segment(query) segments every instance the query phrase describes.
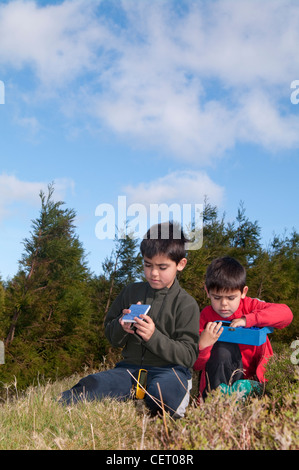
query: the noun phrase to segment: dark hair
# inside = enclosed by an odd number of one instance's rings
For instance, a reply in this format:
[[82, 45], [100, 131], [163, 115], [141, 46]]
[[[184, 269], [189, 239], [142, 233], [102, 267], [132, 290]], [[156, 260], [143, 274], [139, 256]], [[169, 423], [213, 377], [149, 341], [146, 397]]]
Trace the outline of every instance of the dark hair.
[[240, 290], [242, 293], [246, 283], [246, 270], [236, 259], [226, 256], [227, 257], [218, 258], [212, 261], [212, 263], [207, 267], [206, 275], [205, 284], [208, 291], [213, 289], [218, 292], [222, 290], [226, 291], [233, 290]]
[[167, 223], [160, 223], [151, 227], [145, 235], [141, 243], [140, 248], [142, 256], [145, 256], [151, 260], [154, 256], [163, 254], [178, 264], [182, 258], [186, 257], [185, 243], [189, 241], [185, 236], [181, 227], [179, 224], [175, 224], [171, 222]]

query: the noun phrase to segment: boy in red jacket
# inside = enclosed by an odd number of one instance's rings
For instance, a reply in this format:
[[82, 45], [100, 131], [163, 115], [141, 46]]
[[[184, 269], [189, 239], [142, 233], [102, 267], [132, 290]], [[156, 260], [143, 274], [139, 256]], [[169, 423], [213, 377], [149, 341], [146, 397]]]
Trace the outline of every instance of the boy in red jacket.
[[274, 354], [268, 336], [265, 343], [259, 346], [221, 342], [222, 324], [223, 320], [231, 322], [230, 327], [261, 327], [270, 326], [281, 329], [287, 326], [291, 323], [293, 316], [289, 307], [283, 304], [266, 303], [257, 299], [246, 297], [248, 289], [246, 285], [246, 272], [243, 266], [234, 258], [224, 257], [215, 259], [208, 268], [206, 274], [205, 290], [211, 301], [211, 306], [205, 307], [200, 314], [200, 338], [198, 359], [193, 366], [194, 370], [202, 370], [199, 389], [200, 394], [204, 399], [208, 391], [215, 390], [219, 385], [223, 391], [228, 392], [236, 390], [236, 384], [245, 384], [244, 379], [250, 384], [247, 379], [252, 379], [254, 384], [265, 382], [264, 374], [267, 361]]

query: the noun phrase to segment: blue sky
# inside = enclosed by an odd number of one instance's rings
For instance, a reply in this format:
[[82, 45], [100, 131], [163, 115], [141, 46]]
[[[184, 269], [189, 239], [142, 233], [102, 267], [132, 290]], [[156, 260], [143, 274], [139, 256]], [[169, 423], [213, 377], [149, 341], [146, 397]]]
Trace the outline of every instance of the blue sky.
[[0, 2], [0, 82], [4, 87], [0, 108], [0, 274], [4, 280], [16, 274], [23, 249], [22, 241], [29, 236], [32, 220], [38, 216], [40, 207], [39, 190], [46, 190], [48, 183], [55, 182], [55, 197], [77, 212], [77, 232], [86, 252], [91, 271], [100, 274], [102, 260], [111, 253], [112, 240], [99, 240], [94, 232], [97, 224], [96, 207], [108, 203], [117, 210], [118, 196], [126, 196], [128, 207], [132, 204], [202, 204], [206, 195], [226, 216], [226, 220], [234, 220], [241, 200], [251, 221], [259, 221], [265, 245], [272, 240], [274, 234], [291, 233], [293, 228], [298, 230], [299, 120], [299, 104], [291, 103], [291, 83], [299, 79], [299, 4], [297, 0], [98, 0], [46, 1], [9, 0]]

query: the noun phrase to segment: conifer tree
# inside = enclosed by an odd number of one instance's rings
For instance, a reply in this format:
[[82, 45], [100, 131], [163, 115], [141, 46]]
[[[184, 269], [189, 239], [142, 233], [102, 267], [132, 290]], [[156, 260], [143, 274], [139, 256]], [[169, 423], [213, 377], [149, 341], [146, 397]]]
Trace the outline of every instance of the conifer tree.
[[186, 267], [180, 275], [179, 278], [181, 284], [197, 301], [201, 310], [207, 305], [208, 301], [204, 288], [205, 273], [207, 267], [213, 259], [228, 254], [230, 249], [229, 240], [225, 225], [224, 216], [219, 218], [218, 210], [216, 206], [211, 205], [206, 198], [203, 210], [203, 243], [201, 248], [197, 250], [192, 250], [188, 252], [187, 259], [188, 261]]
[[48, 194], [40, 193], [41, 209], [39, 217], [33, 221], [31, 236], [24, 240], [24, 250], [17, 275], [9, 282], [6, 294], [6, 308], [9, 321], [6, 338], [7, 357], [11, 359], [9, 370], [14, 371], [13, 364], [22, 364], [23, 379], [27, 374], [31, 378], [38, 373], [44, 374], [50, 377], [56, 374], [67, 374], [79, 367], [91, 353], [91, 346], [94, 340], [93, 334], [89, 327], [92, 312], [87, 283], [89, 273], [84, 260], [84, 250], [74, 230], [75, 211], [63, 208], [63, 202], [53, 202], [54, 186], [49, 184]]
[[229, 235], [231, 248], [231, 256], [235, 256], [235, 252], [239, 260], [245, 267], [249, 267], [254, 262], [255, 258], [259, 253], [261, 248], [260, 242], [261, 238], [261, 230], [257, 221], [251, 222], [246, 215], [244, 204], [241, 200], [237, 215], [236, 219], [237, 225], [236, 229], [234, 224], [230, 225]]
[[126, 236], [122, 238], [115, 238], [114, 243], [114, 248], [108, 258], [107, 256], [102, 264], [103, 274], [96, 278], [94, 278], [92, 283], [93, 289], [97, 291], [96, 297], [102, 322], [103, 322], [111, 304], [123, 287], [130, 283], [134, 282], [142, 277], [143, 269], [142, 259], [139, 250], [139, 240], [133, 237], [132, 234], [126, 234]]

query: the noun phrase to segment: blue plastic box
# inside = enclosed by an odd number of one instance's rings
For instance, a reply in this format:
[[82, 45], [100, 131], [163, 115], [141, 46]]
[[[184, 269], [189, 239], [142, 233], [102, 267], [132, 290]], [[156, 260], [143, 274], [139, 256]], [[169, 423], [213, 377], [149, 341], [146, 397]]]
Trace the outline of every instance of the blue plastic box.
[[273, 327], [265, 327], [261, 328], [257, 327], [245, 328], [247, 327], [241, 327], [231, 328], [230, 325], [231, 322], [222, 322], [223, 331], [221, 335], [218, 340], [219, 341], [242, 344], [253, 345], [258, 346], [266, 342], [267, 334], [272, 333], [274, 329]]

